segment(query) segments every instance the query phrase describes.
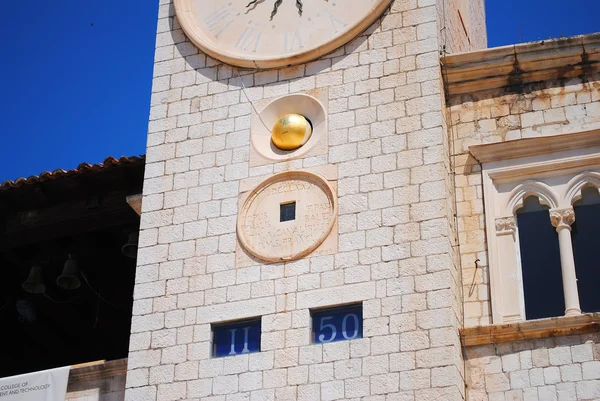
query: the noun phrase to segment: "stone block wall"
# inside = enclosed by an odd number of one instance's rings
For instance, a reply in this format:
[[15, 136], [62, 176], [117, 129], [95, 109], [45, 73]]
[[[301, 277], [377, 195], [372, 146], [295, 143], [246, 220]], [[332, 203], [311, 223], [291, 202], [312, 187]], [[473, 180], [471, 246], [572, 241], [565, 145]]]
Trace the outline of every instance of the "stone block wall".
[[484, 49], [488, 47], [487, 38], [486, 13], [485, 8], [485, 0], [466, 0], [469, 5], [469, 24], [468, 29], [470, 48], [461, 51], [465, 51], [479, 49]]
[[438, 21], [439, 37], [441, 49], [443, 54], [452, 54], [487, 48], [487, 37], [484, 0], [437, 0]]
[[537, 401], [560, 401], [595, 400], [600, 399], [600, 334], [583, 335], [533, 340], [502, 344], [471, 347], [466, 349], [467, 368], [470, 374], [467, 379], [468, 401], [497, 401], [502, 400]]
[[[213, 401], [244, 400], [464, 400], [463, 362], [457, 331], [461, 321], [460, 276], [454, 244], [453, 189], [440, 76], [436, 1], [397, 0], [368, 31], [334, 52], [306, 65], [267, 71], [242, 70], [225, 65], [198, 52], [181, 31], [169, 0], [161, 0], [148, 140], [126, 397], [129, 401], [208, 400]], [[339, 207], [339, 252], [334, 255], [308, 257], [292, 262], [235, 267], [237, 206], [241, 180], [293, 169], [309, 168], [328, 164], [336, 166]], [[254, 167], [248, 163], [252, 102], [313, 90], [328, 92], [329, 148], [328, 155]], [[311, 344], [309, 307], [363, 301], [364, 339], [329, 344]], [[262, 352], [223, 358], [211, 358], [211, 323], [262, 315]]]
[[[600, 75], [593, 71], [576, 78], [565, 78], [448, 96], [446, 122], [451, 140], [451, 150], [455, 168], [457, 227], [463, 287], [465, 328], [493, 324], [491, 310], [481, 166], [469, 153], [469, 146], [528, 138], [574, 133], [600, 129]], [[598, 333], [465, 347], [464, 352], [467, 401], [503, 401], [508, 400], [529, 401], [600, 400], [600, 336]]]
[[[522, 93], [506, 93], [504, 89], [479, 92], [451, 97], [448, 110], [454, 140], [453, 149], [456, 166], [456, 187], [458, 226], [463, 275], [463, 290], [465, 298], [465, 323], [467, 327], [491, 324], [489, 289], [483, 196], [480, 165], [468, 154], [468, 147], [472, 145], [551, 135], [574, 133], [600, 128], [600, 76], [593, 74], [582, 79], [578, 78], [527, 85], [522, 88]], [[474, 263], [479, 258], [479, 269]]]

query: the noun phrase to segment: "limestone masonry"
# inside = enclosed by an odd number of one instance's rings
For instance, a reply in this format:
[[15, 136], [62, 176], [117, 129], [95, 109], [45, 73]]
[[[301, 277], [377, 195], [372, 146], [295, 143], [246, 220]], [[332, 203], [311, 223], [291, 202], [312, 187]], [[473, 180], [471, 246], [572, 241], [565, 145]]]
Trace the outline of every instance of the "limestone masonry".
[[[508, 235], [496, 236], [495, 218], [513, 218], [500, 210], [492, 212], [485, 204], [513, 193], [513, 177], [531, 175], [553, 188], [540, 171], [564, 170], [573, 175], [585, 172], [587, 186], [600, 171], [600, 144], [590, 145], [600, 133], [600, 86], [598, 69], [600, 39], [598, 35], [486, 50], [484, 0], [395, 0], [368, 29], [336, 50], [307, 63], [276, 69], [244, 69], [225, 64], [201, 53], [181, 29], [171, 0], [160, 1], [134, 302], [125, 399], [129, 401], [220, 401], [305, 400], [425, 401], [600, 400], [600, 338], [596, 313], [527, 321], [518, 282], [519, 259], [504, 261], [516, 235], [508, 222]], [[313, 124], [312, 137], [294, 154], [271, 148], [269, 127], [283, 113], [305, 115]], [[232, 343], [230, 356], [218, 357], [217, 331], [221, 324], [258, 320], [259, 352], [237, 352]], [[343, 322], [345, 340], [328, 342], [314, 333], [313, 314], [329, 307], [362, 305], [361, 315], [348, 312]], [[564, 134], [585, 135], [565, 156], [554, 142]], [[534, 138], [535, 144], [506, 150], [493, 147]], [[481, 332], [502, 323], [502, 332]], [[495, 155], [513, 152], [509, 162]], [[534, 193], [527, 188], [517, 202]], [[490, 248], [498, 255], [490, 265]], [[268, 181], [281, 172], [282, 180]], [[572, 161], [573, 154], [586, 157]], [[231, 336], [245, 334], [241, 328]]]

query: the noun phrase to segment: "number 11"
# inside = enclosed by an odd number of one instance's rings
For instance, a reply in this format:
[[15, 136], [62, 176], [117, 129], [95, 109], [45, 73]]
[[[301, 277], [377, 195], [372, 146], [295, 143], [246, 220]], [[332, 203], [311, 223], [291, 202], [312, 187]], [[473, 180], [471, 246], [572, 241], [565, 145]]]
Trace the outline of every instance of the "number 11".
[[[249, 333], [250, 327], [245, 327], [241, 329], [244, 331], [244, 346], [241, 352], [242, 354], [244, 353], [248, 353], [249, 351], [248, 345]], [[237, 328], [233, 329], [230, 329], [231, 335], [231, 345], [229, 355], [236, 355], [235, 347], [236, 343], [235, 340]]]

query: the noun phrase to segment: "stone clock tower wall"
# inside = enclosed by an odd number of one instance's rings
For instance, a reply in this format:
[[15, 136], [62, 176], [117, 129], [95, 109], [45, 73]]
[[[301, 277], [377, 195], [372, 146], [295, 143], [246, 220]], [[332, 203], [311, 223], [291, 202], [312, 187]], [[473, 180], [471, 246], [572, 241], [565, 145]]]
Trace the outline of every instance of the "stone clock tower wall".
[[[233, 68], [201, 54], [180, 29], [170, 1], [161, 0], [159, 14], [136, 281], [126, 395], [128, 401], [211, 400], [464, 400], [463, 363], [458, 332], [461, 320], [460, 277], [455, 249], [454, 201], [439, 61], [441, 26], [453, 30], [455, 42], [467, 47], [452, 15], [439, 20], [441, 4], [434, 1], [398, 0], [363, 34], [332, 53], [306, 64], [276, 70], [258, 71]], [[259, 263], [241, 265], [236, 258], [236, 224], [240, 195], [249, 179], [300, 169], [331, 171], [339, 203], [336, 251], [318, 256], [310, 255], [289, 263]], [[266, 100], [298, 93], [309, 93], [326, 101], [327, 145], [326, 153], [282, 163], [250, 164], [250, 136], [253, 112]], [[310, 308], [362, 302], [364, 338], [327, 344], [313, 344], [310, 337]], [[212, 358], [211, 325], [258, 315], [261, 319], [261, 352], [222, 358]]]

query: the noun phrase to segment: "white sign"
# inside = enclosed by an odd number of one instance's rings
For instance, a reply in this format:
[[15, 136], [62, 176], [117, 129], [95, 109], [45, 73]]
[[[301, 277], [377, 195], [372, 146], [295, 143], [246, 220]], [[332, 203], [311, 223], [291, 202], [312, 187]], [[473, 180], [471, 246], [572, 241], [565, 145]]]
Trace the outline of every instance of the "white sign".
[[0, 401], [64, 401], [65, 399], [70, 368], [69, 366], [42, 371], [3, 378], [0, 378]]

